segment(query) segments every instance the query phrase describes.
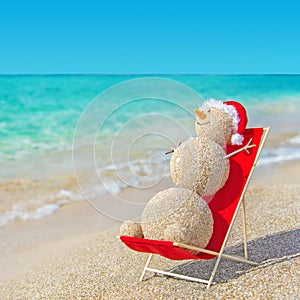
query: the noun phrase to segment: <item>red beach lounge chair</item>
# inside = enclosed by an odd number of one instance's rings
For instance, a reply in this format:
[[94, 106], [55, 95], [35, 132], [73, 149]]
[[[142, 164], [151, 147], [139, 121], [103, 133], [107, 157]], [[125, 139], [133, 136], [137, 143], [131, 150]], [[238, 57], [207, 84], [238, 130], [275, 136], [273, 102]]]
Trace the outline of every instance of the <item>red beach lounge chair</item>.
[[[130, 248], [136, 251], [150, 253], [150, 254], [140, 278], [142, 282], [146, 271], [198, 282], [207, 284], [207, 289], [210, 287], [220, 262], [221, 258], [229, 259], [240, 262], [256, 265], [258, 264], [248, 260], [247, 249], [247, 241], [244, 196], [253, 172], [269, 132], [269, 128], [248, 128], [244, 134], [244, 147], [251, 139], [251, 144], [256, 145], [246, 151], [242, 151], [230, 157], [230, 174], [225, 186], [214, 195], [213, 199], [205, 199], [210, 207], [213, 216], [214, 222], [213, 234], [207, 246], [203, 249], [171, 241], [154, 240], [124, 236], [119, 237], [122, 241]], [[150, 268], [149, 265], [154, 254], [158, 254], [172, 260], [207, 260], [217, 258], [209, 280], [186, 276], [172, 272], [167, 272], [157, 269]], [[229, 255], [223, 253], [238, 211], [241, 205], [242, 207], [244, 238], [244, 257], [240, 257]], [[243, 146], [230, 146], [227, 147], [227, 153], [232, 153]], [[194, 255], [186, 250], [188, 249], [199, 251], [199, 255]]]

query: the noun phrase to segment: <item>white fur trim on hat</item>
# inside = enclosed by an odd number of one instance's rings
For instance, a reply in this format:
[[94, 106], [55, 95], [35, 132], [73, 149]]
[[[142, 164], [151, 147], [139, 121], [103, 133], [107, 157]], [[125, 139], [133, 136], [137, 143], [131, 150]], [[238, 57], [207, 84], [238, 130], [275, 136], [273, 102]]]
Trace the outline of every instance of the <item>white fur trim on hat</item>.
[[221, 101], [220, 100], [216, 100], [212, 98], [210, 98], [210, 99], [204, 102], [200, 108], [200, 110], [204, 110], [209, 108], [210, 107], [214, 107], [219, 109], [228, 114], [232, 121], [234, 128], [234, 132], [236, 133], [238, 129], [238, 127], [240, 120], [239, 116], [235, 107], [231, 105], [227, 105]]
[[236, 133], [232, 135], [231, 140], [231, 144], [234, 145], [242, 145], [244, 139], [243, 135], [241, 135], [237, 133]]

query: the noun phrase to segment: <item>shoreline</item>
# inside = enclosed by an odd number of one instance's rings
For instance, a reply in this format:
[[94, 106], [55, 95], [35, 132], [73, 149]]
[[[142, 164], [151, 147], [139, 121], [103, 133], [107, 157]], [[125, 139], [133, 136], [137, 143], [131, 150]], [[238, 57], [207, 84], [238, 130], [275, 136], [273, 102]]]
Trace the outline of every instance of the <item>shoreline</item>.
[[251, 179], [249, 185], [251, 187], [262, 185], [271, 185], [294, 184], [300, 184], [300, 159], [296, 159], [298, 160], [293, 160], [281, 162], [275, 164], [257, 165], [254, 171]]
[[[60, 175], [53, 177], [46, 181], [35, 181], [17, 180], [0, 183], [0, 196], [2, 199], [2, 209], [5, 208], [5, 203], [15, 201], [15, 208], [21, 203], [21, 208], [25, 211], [6, 210], [1, 217], [6, 216], [8, 221], [5, 223], [5, 218], [0, 220], [0, 231], [6, 227], [14, 224], [36, 220], [38, 221], [57, 213], [65, 206], [74, 205], [78, 202], [83, 202], [87, 201], [80, 191], [76, 178], [70, 175], [64, 177]], [[300, 159], [294, 159], [277, 163], [257, 165], [250, 182], [249, 187], [259, 185], [296, 184], [300, 184], [300, 180], [298, 180], [300, 167]], [[160, 183], [152, 189], [140, 187], [135, 189], [130, 187], [122, 188], [120, 192], [114, 194], [109, 192], [89, 199], [91, 203], [97, 203], [97, 198], [106, 208], [108, 205], [106, 199], [112, 199], [111, 195], [116, 195], [116, 197], [125, 197], [125, 201], [132, 202], [136, 202], [131, 200], [131, 192], [138, 192], [139, 197], [147, 202], [154, 194], [168, 187], [174, 186], [170, 177], [163, 177]], [[42, 195], [44, 203], [41, 207], [41, 203], [34, 200]], [[10, 194], [7, 199], [5, 194], [8, 190]], [[286, 175], [280, 176], [281, 172]], [[108, 212], [111, 209], [107, 208]]]
[[[42, 266], [46, 264], [49, 260], [58, 258], [72, 249], [84, 244], [94, 237], [102, 234], [107, 230], [117, 233], [117, 229], [121, 223], [107, 217], [101, 214], [97, 211], [86, 201], [79, 201], [64, 205], [55, 213], [40, 219], [32, 219], [25, 221], [17, 221], [6, 226], [0, 230], [0, 266], [1, 270], [0, 277], [0, 281], [3, 286], [16, 278], [20, 278], [29, 271]], [[258, 166], [255, 171], [251, 180], [248, 190], [250, 194], [254, 191], [258, 191], [265, 186], [274, 186], [274, 189], [280, 189], [284, 184], [300, 186], [300, 160], [275, 165], [265, 166]], [[142, 198], [148, 200], [154, 194], [162, 189], [172, 185], [170, 178], [165, 178], [161, 185], [150, 191], [144, 190], [125, 189], [119, 194], [126, 199], [133, 199], [138, 200]], [[125, 215], [127, 219], [133, 218], [139, 215], [139, 212], [120, 211], [121, 215]], [[104, 195], [101, 199], [105, 200], [105, 204], [109, 205], [110, 196]], [[122, 248], [122, 251], [127, 251]]]

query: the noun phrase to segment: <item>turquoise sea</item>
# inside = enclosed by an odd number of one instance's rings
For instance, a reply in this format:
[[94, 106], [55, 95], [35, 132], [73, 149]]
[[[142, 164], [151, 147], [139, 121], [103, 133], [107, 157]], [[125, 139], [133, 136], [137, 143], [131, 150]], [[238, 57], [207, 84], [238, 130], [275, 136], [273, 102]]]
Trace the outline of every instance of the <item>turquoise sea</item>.
[[0, 197], [0, 227], [16, 219], [38, 218], [54, 212], [65, 203], [83, 199], [82, 195], [72, 186], [73, 182], [70, 178], [76, 176], [85, 195], [92, 197], [110, 192], [116, 193], [128, 186], [144, 188], [168, 175], [168, 158], [163, 153], [184, 139], [194, 134], [193, 108], [198, 107], [204, 99], [212, 98], [224, 100], [234, 99], [241, 102], [247, 109], [250, 126], [271, 126], [270, 138], [259, 164], [279, 164], [287, 160], [300, 159], [300, 76], [260, 76], [250, 75], [220, 76], [174, 75], [170, 76], [68, 75], [1, 75], [0, 80]]

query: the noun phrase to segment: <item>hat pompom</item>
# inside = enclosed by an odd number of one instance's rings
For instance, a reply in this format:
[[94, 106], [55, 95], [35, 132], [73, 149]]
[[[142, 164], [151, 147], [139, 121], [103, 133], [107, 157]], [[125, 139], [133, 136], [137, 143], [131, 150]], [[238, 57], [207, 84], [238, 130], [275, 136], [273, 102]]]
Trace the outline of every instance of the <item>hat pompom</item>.
[[231, 138], [231, 144], [234, 145], [242, 145], [244, 139], [243, 135], [236, 133], [237, 134], [233, 134]]

